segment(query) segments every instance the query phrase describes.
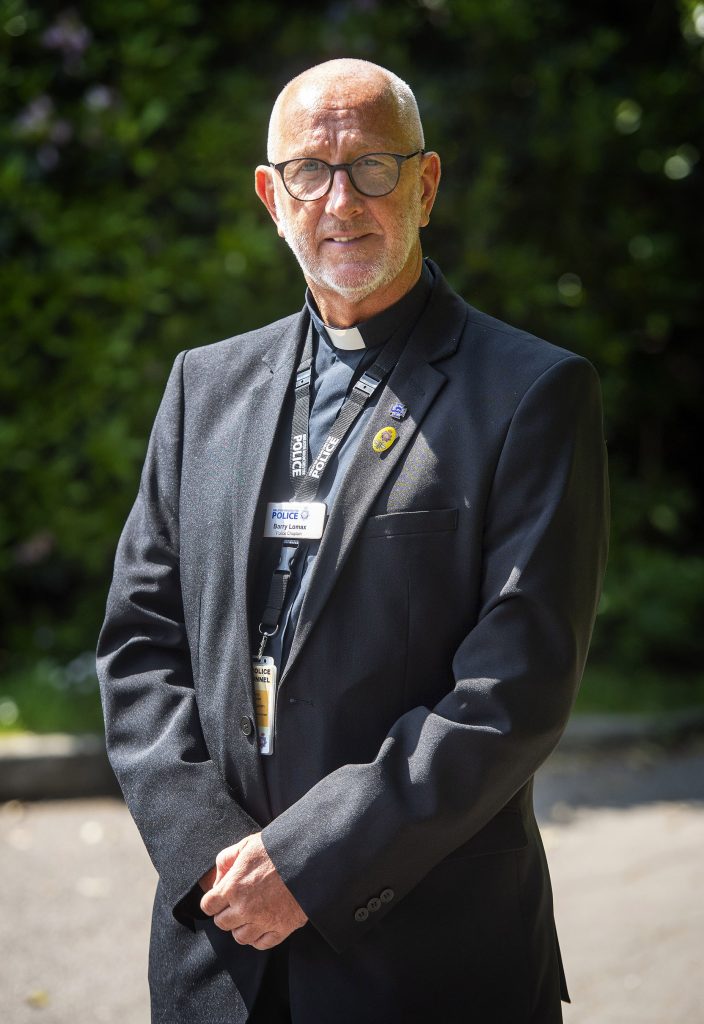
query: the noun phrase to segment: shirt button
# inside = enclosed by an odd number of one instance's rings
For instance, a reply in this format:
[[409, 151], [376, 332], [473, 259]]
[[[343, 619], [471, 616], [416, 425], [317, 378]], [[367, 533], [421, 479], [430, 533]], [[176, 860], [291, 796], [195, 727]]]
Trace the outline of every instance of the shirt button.
[[354, 918], [356, 922], [361, 923], [365, 922], [369, 916], [369, 912], [366, 907], [360, 907], [355, 911]]
[[372, 897], [367, 904], [367, 909], [373, 913], [379, 910], [382, 904], [380, 898], [376, 897]]
[[389, 888], [385, 888], [380, 894], [380, 899], [382, 903], [390, 903], [394, 898], [395, 894], [393, 890]]
[[246, 736], [250, 736], [253, 732], [253, 723], [250, 717], [246, 716], [242, 716], [240, 723], [240, 728], [242, 733]]

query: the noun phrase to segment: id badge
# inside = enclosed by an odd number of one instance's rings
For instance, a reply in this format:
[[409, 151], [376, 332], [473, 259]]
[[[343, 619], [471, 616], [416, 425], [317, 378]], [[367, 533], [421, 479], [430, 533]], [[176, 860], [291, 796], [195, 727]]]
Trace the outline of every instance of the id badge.
[[256, 718], [258, 742], [260, 753], [264, 755], [273, 755], [277, 669], [273, 658], [264, 656], [260, 658], [253, 658], [253, 670], [254, 704]]
[[325, 522], [326, 506], [324, 502], [270, 502], [267, 506], [266, 520], [263, 537], [283, 539], [294, 538], [305, 540], [314, 540], [322, 538]]

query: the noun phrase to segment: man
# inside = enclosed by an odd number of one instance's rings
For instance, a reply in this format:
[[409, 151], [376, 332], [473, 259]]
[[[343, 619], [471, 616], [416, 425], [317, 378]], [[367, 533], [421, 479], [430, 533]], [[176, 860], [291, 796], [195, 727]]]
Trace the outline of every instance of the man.
[[256, 169], [256, 191], [301, 266], [308, 288], [303, 311], [272, 326], [178, 356], [155, 424], [138, 497], [120, 542], [99, 657], [110, 758], [160, 877], [154, 910], [150, 964], [153, 1020], [171, 1024], [292, 1021], [298, 1024], [405, 1024], [416, 1021], [554, 1024], [566, 994], [553, 918], [548, 872], [532, 808], [532, 777], [564, 729], [586, 656], [605, 559], [604, 452], [598, 382], [588, 362], [478, 312], [451, 291], [435, 264], [423, 262], [418, 232], [429, 220], [440, 178], [439, 157], [426, 150], [414, 97], [390, 72], [364, 61], [336, 60], [308, 70], [283, 89], [271, 116], [267, 164]]

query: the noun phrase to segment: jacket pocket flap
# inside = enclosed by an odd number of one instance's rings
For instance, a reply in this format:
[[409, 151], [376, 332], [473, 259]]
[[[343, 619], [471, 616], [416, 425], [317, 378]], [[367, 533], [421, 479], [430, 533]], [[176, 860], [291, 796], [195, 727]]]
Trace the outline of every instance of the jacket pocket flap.
[[519, 850], [525, 848], [528, 842], [527, 836], [520, 813], [514, 811], [502, 810], [489, 823], [467, 842], [453, 851], [446, 859], [461, 857], [471, 857]]
[[388, 536], [419, 533], [451, 531], [457, 529], [458, 512], [457, 508], [395, 512], [372, 516], [367, 519], [363, 532], [365, 537], [382, 536]]

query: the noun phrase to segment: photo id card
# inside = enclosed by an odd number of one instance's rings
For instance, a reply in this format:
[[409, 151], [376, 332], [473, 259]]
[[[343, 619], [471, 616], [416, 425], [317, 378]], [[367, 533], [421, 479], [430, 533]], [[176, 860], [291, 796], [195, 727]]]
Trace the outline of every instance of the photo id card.
[[267, 504], [266, 522], [263, 536], [282, 539], [291, 538], [306, 540], [313, 540], [322, 538], [325, 523], [326, 507], [325, 502], [271, 502]]
[[264, 656], [260, 658], [253, 658], [254, 705], [256, 718], [258, 742], [260, 753], [264, 755], [273, 755], [277, 668], [273, 658]]

